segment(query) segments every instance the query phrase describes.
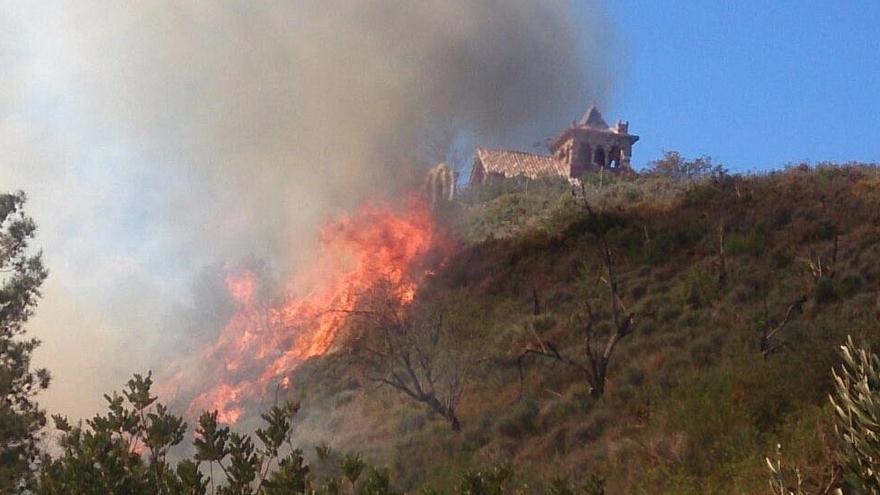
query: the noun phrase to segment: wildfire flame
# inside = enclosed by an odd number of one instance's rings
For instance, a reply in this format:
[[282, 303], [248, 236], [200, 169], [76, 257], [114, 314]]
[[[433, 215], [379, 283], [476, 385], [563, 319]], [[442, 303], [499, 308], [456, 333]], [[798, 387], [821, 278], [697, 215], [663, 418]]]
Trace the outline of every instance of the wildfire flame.
[[[359, 297], [380, 281], [394, 288], [404, 304], [412, 300], [419, 283], [426, 273], [421, 264], [438, 241], [433, 216], [422, 202], [412, 201], [402, 213], [387, 205], [367, 205], [352, 214], [333, 219], [320, 229], [318, 255], [309, 269], [298, 274], [289, 284], [290, 288], [280, 303], [269, 303], [259, 296], [259, 279], [251, 270], [227, 274], [225, 283], [238, 308], [221, 331], [215, 343], [202, 351], [198, 359], [203, 373], [210, 373], [212, 383], [195, 396], [188, 410], [193, 416], [203, 410], [218, 410], [218, 420], [234, 424], [242, 415], [248, 402], [253, 401], [274, 386], [289, 387], [289, 373], [308, 358], [325, 354], [333, 349], [346, 320], [357, 306]], [[163, 389], [172, 388], [173, 384], [165, 383]], [[180, 373], [168, 382], [181, 379]]]

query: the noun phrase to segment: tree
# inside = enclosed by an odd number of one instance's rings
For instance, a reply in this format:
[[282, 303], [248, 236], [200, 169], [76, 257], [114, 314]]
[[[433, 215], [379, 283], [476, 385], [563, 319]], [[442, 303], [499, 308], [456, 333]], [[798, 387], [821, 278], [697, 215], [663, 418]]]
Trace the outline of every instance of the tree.
[[678, 151], [667, 151], [661, 159], [650, 162], [644, 173], [648, 175], [671, 178], [676, 181], [692, 183], [704, 178], [724, 176], [728, 172], [722, 165], [713, 163], [711, 157], [704, 155], [692, 160], [687, 160]]
[[454, 431], [460, 430], [461, 423], [456, 410], [477, 363], [482, 362], [481, 347], [475, 344], [479, 319], [470, 314], [466, 300], [443, 303], [431, 308], [405, 305], [393, 289], [386, 284], [379, 284], [363, 299], [364, 305], [358, 312], [361, 324], [352, 343], [353, 356], [369, 380], [389, 387], [409, 398], [425, 405], [433, 412], [446, 419]]
[[316, 485], [301, 451], [293, 446], [291, 439], [291, 424], [300, 407], [292, 402], [274, 406], [261, 416], [266, 425], [255, 432], [261, 446], [256, 446], [251, 436], [237, 433], [218, 423], [216, 411], [202, 413], [193, 442], [196, 451], [192, 458], [183, 458], [174, 467], [167, 459], [169, 451], [183, 441], [187, 426], [181, 417], [174, 415], [151, 394], [151, 374], [133, 376], [123, 393], [106, 395], [108, 410], [105, 415], [99, 414], [82, 424], [72, 425], [64, 416], [52, 416], [59, 433], [60, 456], [43, 455], [39, 477], [32, 492], [39, 494], [104, 494], [108, 493], [201, 495], [212, 494], [260, 495], [315, 494], [337, 493], [338, 480], [330, 479], [322, 486]]
[[50, 376], [46, 369], [31, 369], [31, 355], [40, 343], [38, 339], [25, 337], [25, 323], [34, 313], [40, 294], [40, 288], [47, 275], [40, 252], [35, 253], [28, 247], [36, 231], [36, 224], [24, 213], [25, 193], [19, 192], [15, 194], [0, 194], [0, 399], [0, 489], [1, 493], [10, 493], [30, 486], [33, 480], [32, 465], [37, 460], [39, 433], [47, 419], [35, 399], [37, 394], [49, 386]]
[[[525, 359], [532, 355], [548, 358], [559, 362], [576, 370], [584, 377], [592, 397], [599, 398], [604, 394], [609, 364], [619, 341], [634, 331], [636, 322], [636, 314], [627, 310], [622, 299], [614, 261], [614, 254], [606, 239], [606, 232], [609, 227], [602, 217], [598, 216], [584, 199], [584, 207], [591, 221], [590, 229], [598, 241], [604, 272], [600, 274], [599, 281], [607, 290], [606, 312], [598, 311], [604, 298], [594, 298], [588, 297], [583, 300], [583, 313], [575, 315], [572, 323], [583, 336], [583, 357], [572, 358], [563, 354], [555, 343], [541, 338], [535, 333], [533, 343], [522, 352], [517, 361], [521, 382], [523, 378], [523, 368]], [[601, 337], [598, 322], [603, 315], [610, 320], [610, 330], [600, 343]]]
[[807, 296], [800, 296], [788, 305], [783, 317], [781, 321], [777, 322], [771, 317], [766, 295], [763, 301], [763, 313], [761, 329], [761, 335], [759, 343], [759, 348], [763, 358], [766, 359], [777, 350], [783, 347], [786, 343], [779, 335], [786, 327], [793, 316], [807, 300]]
[[204, 493], [196, 488], [204, 484], [198, 470], [184, 463], [178, 465], [177, 472], [185, 475], [185, 486], [165, 460], [169, 449], [183, 441], [186, 425], [182, 419], [172, 414], [150, 394], [152, 379], [148, 376], [134, 375], [123, 392], [105, 395], [108, 410], [106, 415], [99, 414], [82, 425], [72, 425], [64, 416], [52, 415], [55, 426], [61, 433], [59, 444], [62, 454], [56, 458], [44, 455], [37, 493], [50, 494], [75, 493], [118, 493], [141, 494], [166, 493]]

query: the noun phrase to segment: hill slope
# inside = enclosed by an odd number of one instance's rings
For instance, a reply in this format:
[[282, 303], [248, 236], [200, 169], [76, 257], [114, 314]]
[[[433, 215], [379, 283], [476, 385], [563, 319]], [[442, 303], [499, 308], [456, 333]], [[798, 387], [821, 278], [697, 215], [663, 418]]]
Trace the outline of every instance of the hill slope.
[[[454, 300], [471, 326], [481, 328], [479, 346], [484, 357], [465, 390], [459, 410], [463, 431], [453, 432], [448, 424], [397, 392], [371, 383], [350, 367], [345, 352], [308, 362], [291, 377], [304, 408], [298, 435], [303, 442], [329, 440], [332, 446], [359, 450], [376, 463], [386, 464], [404, 489], [429, 482], [448, 487], [460, 469], [508, 460], [516, 468], [518, 480], [540, 494], [551, 478], [562, 475], [580, 483], [601, 475], [610, 493], [766, 493], [765, 460], [781, 443], [786, 461], [802, 466], [810, 486], [825, 484], [829, 469], [828, 398], [837, 346], [850, 334], [869, 345], [879, 343], [880, 223], [880, 173], [870, 166], [797, 167], [761, 176], [718, 176], [691, 183], [662, 178], [641, 178], [633, 182], [597, 181], [584, 189], [595, 216], [559, 184], [503, 185], [471, 194], [442, 213], [464, 241], [454, 255], [421, 288], [416, 301]], [[614, 256], [623, 302], [637, 317], [635, 331], [621, 340], [611, 360], [606, 395], [594, 400], [578, 370], [547, 359], [532, 358], [517, 366], [521, 351], [539, 340], [555, 342], [563, 356], [582, 356], [583, 335], [577, 321], [586, 300], [599, 300], [604, 289], [597, 228], [601, 228]], [[786, 321], [773, 339], [762, 341], [762, 336]], [[608, 316], [608, 308], [598, 307], [599, 316]]]

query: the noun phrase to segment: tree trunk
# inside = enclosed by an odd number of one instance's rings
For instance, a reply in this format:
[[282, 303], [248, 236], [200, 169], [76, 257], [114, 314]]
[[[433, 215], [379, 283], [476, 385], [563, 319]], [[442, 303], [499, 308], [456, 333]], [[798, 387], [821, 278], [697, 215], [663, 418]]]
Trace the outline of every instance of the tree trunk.
[[588, 382], [591, 387], [590, 392], [590, 396], [594, 399], [599, 399], [604, 395], [607, 369], [607, 362], [602, 361], [594, 363], [593, 375], [588, 378]]
[[461, 425], [459, 419], [458, 419], [456, 414], [451, 412], [448, 417], [449, 420], [451, 425], [452, 430], [457, 432], [461, 430]]
[[460, 421], [454, 411], [445, 407], [435, 396], [429, 396], [424, 401], [437, 413], [449, 421], [453, 431], [460, 431], [461, 427]]
[[594, 399], [599, 399], [604, 395], [604, 391], [605, 383], [604, 377], [597, 379], [595, 384], [591, 384], [590, 396]]

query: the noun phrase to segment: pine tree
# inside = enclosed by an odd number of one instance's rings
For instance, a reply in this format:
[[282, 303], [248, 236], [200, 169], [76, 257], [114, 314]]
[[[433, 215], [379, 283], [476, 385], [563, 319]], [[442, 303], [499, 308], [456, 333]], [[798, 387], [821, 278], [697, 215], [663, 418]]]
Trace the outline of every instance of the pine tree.
[[46, 423], [45, 413], [34, 400], [37, 394], [48, 387], [50, 378], [47, 369], [31, 369], [31, 355], [40, 343], [38, 339], [25, 337], [25, 323], [33, 314], [40, 295], [40, 287], [47, 275], [40, 252], [33, 253], [28, 244], [34, 237], [37, 225], [22, 211], [26, 200], [24, 192], [13, 194], [0, 194], [0, 399], [0, 489], [0, 493], [12, 493], [31, 485], [33, 480], [32, 467], [39, 454], [38, 443], [39, 432]]

